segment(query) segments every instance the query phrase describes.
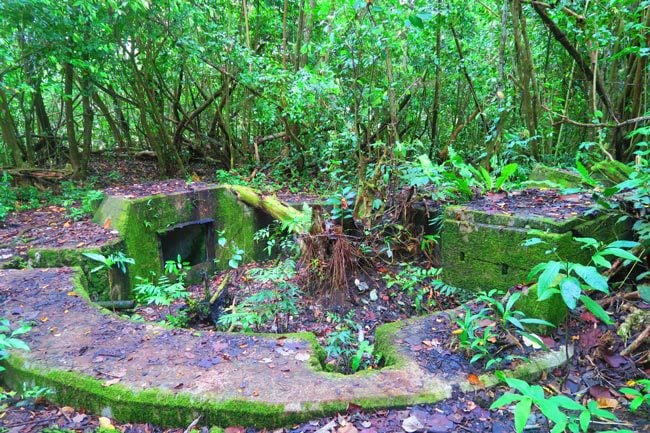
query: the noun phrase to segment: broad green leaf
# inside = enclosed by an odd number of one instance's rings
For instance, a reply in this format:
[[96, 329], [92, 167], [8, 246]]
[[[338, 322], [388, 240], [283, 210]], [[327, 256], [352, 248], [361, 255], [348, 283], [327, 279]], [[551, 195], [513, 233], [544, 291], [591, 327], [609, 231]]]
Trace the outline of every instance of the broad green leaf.
[[512, 163], [503, 167], [500, 175], [496, 181], [494, 186], [496, 190], [500, 190], [502, 186], [508, 179], [511, 176], [515, 173], [518, 167], [518, 163]]
[[526, 382], [520, 379], [506, 377], [505, 380], [508, 386], [517, 390], [523, 394], [528, 394], [531, 389], [530, 385]]
[[521, 433], [524, 429], [531, 412], [532, 399], [528, 397], [524, 397], [516, 406], [514, 412], [514, 418], [515, 428], [517, 433]]
[[603, 255], [610, 255], [621, 258], [625, 260], [629, 260], [637, 262], [640, 262], [640, 259], [628, 251], [624, 250], [620, 248], [610, 248], [608, 247], [600, 253]]
[[639, 284], [638, 287], [640, 297], [646, 302], [650, 302], [650, 284]]
[[609, 293], [607, 279], [601, 275], [595, 267], [591, 266], [586, 266], [579, 264], [574, 264], [571, 269], [591, 288], [605, 293]]
[[587, 430], [591, 421], [591, 415], [588, 410], [583, 410], [585, 411], [582, 411], [579, 417], [580, 426], [583, 432], [587, 432]]
[[611, 268], [612, 265], [610, 261], [606, 260], [600, 253], [593, 256], [592, 257], [592, 261], [596, 264], [607, 269]]
[[543, 272], [540, 276], [537, 283], [538, 285], [537, 289], [538, 295], [541, 298], [546, 290], [550, 288], [562, 268], [562, 263], [555, 261], [547, 262]]
[[564, 277], [560, 282], [560, 292], [563, 299], [565, 303], [570, 310], [574, 310], [577, 304], [577, 300], [579, 299], [582, 292], [581, 286], [579, 280], [573, 277]]
[[552, 401], [558, 404], [558, 406], [571, 410], [581, 411], [586, 409], [581, 404], [570, 398], [564, 395], [559, 395], [548, 398]]
[[627, 249], [634, 248], [640, 245], [640, 243], [635, 241], [623, 240], [620, 240], [612, 242], [606, 246], [609, 248], [623, 248]]
[[520, 395], [512, 393], [505, 393], [490, 405], [492, 406], [488, 409], [493, 410], [505, 406], [507, 406], [515, 402], [520, 401], [523, 397]]
[[596, 302], [587, 295], [583, 295], [579, 297], [581, 301], [585, 306], [593, 315], [604, 323], [609, 325], [613, 324], [613, 322], [606, 311]]

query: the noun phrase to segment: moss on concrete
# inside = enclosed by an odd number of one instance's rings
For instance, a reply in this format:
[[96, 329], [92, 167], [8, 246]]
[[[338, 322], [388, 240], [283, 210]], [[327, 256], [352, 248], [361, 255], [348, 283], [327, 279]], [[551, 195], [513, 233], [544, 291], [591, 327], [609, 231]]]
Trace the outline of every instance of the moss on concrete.
[[93, 273], [92, 270], [100, 264], [83, 255], [83, 253], [94, 253], [106, 256], [123, 250], [124, 246], [121, 240], [116, 240], [97, 247], [82, 247], [76, 248], [72, 247], [52, 248], [31, 248], [28, 253], [32, 266], [38, 268], [63, 267], [79, 267], [83, 272], [88, 282], [88, 293], [92, 301], [105, 301], [118, 299], [111, 292], [111, 288], [109, 282], [109, 272], [103, 268]]
[[529, 179], [532, 181], [548, 182], [562, 188], [571, 188], [580, 186], [582, 182], [582, 178], [578, 173], [564, 169], [546, 166], [542, 164], [538, 164], [534, 166]]
[[[568, 310], [560, 294], [556, 294], [544, 301], [538, 301], [537, 284], [534, 284], [526, 289], [515, 305], [514, 308], [525, 313], [527, 317], [537, 318], [545, 320], [556, 326], [556, 327], [563, 323], [567, 316]], [[554, 329], [547, 326], [535, 326], [530, 328], [534, 331], [545, 335], [551, 333]]]
[[[524, 217], [498, 214], [494, 215], [468, 209], [462, 206], [451, 206], [446, 210], [441, 237], [441, 246], [445, 281], [452, 285], [471, 290], [507, 289], [517, 284], [526, 283], [528, 273], [536, 264], [557, 257], [546, 254], [549, 249], [555, 247], [557, 256], [573, 262], [587, 263], [590, 259], [592, 251], [579, 248], [582, 245], [573, 241], [573, 237], [592, 237], [606, 242], [625, 237], [629, 226], [624, 222], [617, 222], [618, 216], [614, 214], [602, 215], [592, 219], [588, 217], [577, 217], [558, 222], [548, 218]], [[535, 235], [547, 243], [525, 247], [521, 244], [529, 237], [527, 233], [531, 228], [540, 231]]]
[[[243, 250], [243, 263], [262, 258], [263, 245], [258, 246], [253, 238], [256, 231], [272, 222], [271, 218], [259, 211], [244, 204], [225, 186], [214, 185], [189, 191], [135, 198], [112, 196], [106, 198], [94, 218], [95, 223], [108, 224], [119, 232], [124, 242], [127, 255], [135, 259], [135, 264], [130, 266], [129, 276], [132, 286], [137, 283], [136, 277], [150, 277], [152, 273], [159, 276], [164, 267], [159, 235], [180, 224], [198, 221], [213, 221], [212, 231], [214, 250], [207, 251], [207, 259], [204, 263], [193, 267], [189, 276], [190, 281], [194, 281], [203, 270], [210, 272], [216, 268], [226, 268], [235, 248]], [[224, 232], [227, 242], [224, 248], [219, 245], [217, 232]]]

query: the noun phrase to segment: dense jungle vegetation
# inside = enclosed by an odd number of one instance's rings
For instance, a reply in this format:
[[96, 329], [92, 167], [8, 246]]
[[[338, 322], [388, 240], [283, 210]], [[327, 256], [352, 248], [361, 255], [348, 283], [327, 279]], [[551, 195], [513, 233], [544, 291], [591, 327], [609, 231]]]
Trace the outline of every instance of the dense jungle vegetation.
[[422, 155], [440, 163], [458, 152], [468, 161], [497, 172], [508, 162], [517, 162], [523, 175], [533, 160], [574, 167], [576, 158], [586, 166], [606, 158], [629, 162], [645, 143], [648, 121], [648, 71], [650, 10], [648, 1], [617, 0], [581, 1], [372, 1], [180, 1], [116, 0], [52, 1], [4, 0], [0, 5], [0, 164], [6, 167], [70, 167], [77, 178], [84, 178], [91, 152], [114, 150], [127, 156], [139, 150], [153, 150], [162, 176], [184, 175], [193, 160], [203, 160], [223, 170], [263, 173], [271, 177], [338, 188], [347, 182], [359, 189], [355, 212], [362, 217], [373, 199], [383, 199], [395, 187], [399, 171]]

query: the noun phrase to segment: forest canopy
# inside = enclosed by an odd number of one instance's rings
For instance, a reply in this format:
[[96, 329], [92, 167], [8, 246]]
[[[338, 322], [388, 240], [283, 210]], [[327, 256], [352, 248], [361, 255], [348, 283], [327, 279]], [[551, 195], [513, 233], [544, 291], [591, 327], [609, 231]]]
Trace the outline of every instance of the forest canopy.
[[650, 53], [650, 2], [626, 0], [580, 1], [386, 1], [244, 0], [240, 1], [174, 0], [6, 0], [0, 3], [0, 164], [6, 167], [71, 167], [77, 179], [85, 176], [91, 152], [113, 150], [127, 154], [140, 150], [153, 150], [162, 176], [183, 175], [191, 160], [201, 159], [225, 170], [269, 168], [292, 178], [359, 181], [379, 191], [400, 164], [426, 154], [433, 162], [447, 159], [451, 148], [469, 161], [490, 170], [515, 161], [525, 168], [532, 160], [574, 167], [576, 156], [584, 165], [607, 158], [630, 161], [648, 133], [648, 57]]

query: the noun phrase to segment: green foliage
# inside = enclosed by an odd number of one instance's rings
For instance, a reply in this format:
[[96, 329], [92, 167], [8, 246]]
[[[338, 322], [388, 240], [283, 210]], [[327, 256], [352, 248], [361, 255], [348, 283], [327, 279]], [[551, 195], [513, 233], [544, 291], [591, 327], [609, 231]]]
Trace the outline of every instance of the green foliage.
[[[4, 318], [0, 318], [0, 360], [7, 358], [8, 354], [7, 350], [12, 349], [17, 349], [29, 351], [29, 348], [27, 344], [19, 338], [20, 335], [24, 335], [31, 330], [31, 325], [24, 323], [17, 328], [12, 330], [8, 319]], [[0, 366], [0, 372], [4, 370], [4, 367]]]
[[640, 385], [640, 389], [626, 387], [619, 389], [619, 392], [624, 394], [629, 397], [632, 396], [633, 398], [629, 406], [630, 410], [634, 412], [644, 403], [648, 406], [650, 406], [650, 379], [641, 379], [635, 382]]
[[6, 171], [2, 171], [2, 178], [0, 178], [0, 222], [4, 221], [4, 220], [9, 212], [15, 209], [15, 205], [16, 197], [15, 193], [11, 185], [11, 177]]
[[456, 319], [459, 331], [457, 335], [459, 347], [471, 355], [470, 364], [485, 358], [487, 368], [517, 359], [527, 359], [522, 356], [513, 354], [499, 356], [498, 344], [502, 335], [506, 334], [514, 338], [513, 333], [532, 342], [542, 348], [547, 348], [538, 336], [527, 331], [526, 325], [537, 325], [554, 326], [548, 322], [540, 319], [526, 317], [522, 311], [514, 310], [514, 306], [522, 294], [517, 291], [504, 300], [496, 299], [501, 293], [494, 289], [487, 293], [483, 292], [478, 296], [477, 301], [485, 303], [486, 307], [482, 308], [475, 313], [467, 306], [463, 306], [465, 315]]
[[96, 190], [91, 187], [86, 188], [71, 181], [63, 181], [61, 184], [61, 196], [52, 197], [52, 203], [66, 207], [68, 217], [78, 220], [94, 212], [96, 207], [104, 198], [104, 194], [101, 190]]
[[457, 289], [444, 283], [440, 278], [442, 272], [442, 268], [423, 268], [406, 263], [401, 271], [397, 275], [387, 274], [383, 277], [386, 281], [387, 289], [396, 286], [406, 293], [408, 297], [413, 301], [412, 305], [417, 313], [430, 312], [436, 306], [436, 302], [433, 296], [434, 291], [446, 296], [450, 296], [455, 293]]
[[334, 193], [327, 199], [326, 204], [332, 207], [331, 218], [335, 220], [343, 220], [352, 218], [356, 193], [352, 186], [348, 185], [341, 188], [338, 192]]
[[[516, 433], [522, 433], [525, 427], [533, 406], [537, 408], [553, 425], [550, 433], [559, 433], [564, 432], [568, 429], [571, 433], [587, 432], [594, 418], [615, 421], [619, 421], [613, 413], [599, 408], [596, 401], [590, 400], [586, 407], [567, 396], [561, 395], [546, 397], [543, 388], [539, 385], [531, 385], [524, 381], [519, 379], [505, 377], [501, 375], [502, 380], [510, 387], [519, 393], [506, 392], [489, 406], [491, 410], [510, 405], [516, 403], [514, 410], [514, 421]], [[622, 433], [626, 430], [618, 430], [618, 433]]]
[[176, 261], [170, 260], [165, 263], [164, 274], [156, 278], [154, 273], [150, 278], [135, 277], [138, 281], [133, 290], [136, 302], [143, 305], [151, 305], [168, 306], [177, 299], [186, 299], [190, 293], [186, 290], [185, 283], [186, 274], [184, 270], [187, 264], [182, 262], [181, 256], [178, 256]]
[[219, 325], [229, 330], [238, 329], [248, 332], [258, 330], [261, 325], [271, 322], [276, 332], [283, 332], [288, 331], [291, 319], [299, 313], [298, 302], [302, 294], [299, 288], [289, 281], [295, 274], [295, 260], [288, 259], [271, 268], [254, 268], [249, 271], [249, 276], [259, 284], [270, 284], [273, 288], [260, 291], [227, 308], [227, 313], [221, 315], [218, 320]]
[[[579, 301], [597, 318], [607, 324], [613, 323], [607, 313], [601, 306], [589, 297], [589, 292], [598, 291], [609, 294], [609, 284], [606, 278], [601, 275], [598, 268], [610, 269], [612, 265], [608, 258], [613, 257], [632, 262], [640, 261], [628, 250], [639, 245], [636, 241], [615, 241], [607, 245], [592, 238], [574, 238], [575, 241], [582, 244], [581, 249], [594, 249], [589, 266], [563, 260], [553, 260], [537, 264], [529, 274], [528, 279], [532, 280], [537, 276], [537, 292], [539, 301], [548, 299], [555, 294], [560, 294], [564, 302], [570, 310], [575, 310]], [[525, 246], [546, 243], [538, 238], [529, 238], [524, 244]], [[553, 254], [554, 249], [548, 251]]]
[[96, 261], [101, 264], [91, 270], [92, 273], [96, 272], [102, 269], [109, 270], [114, 267], [118, 269], [123, 273], [126, 273], [128, 264], [134, 264], [135, 260], [126, 256], [122, 251], [118, 251], [120, 252], [112, 253], [107, 256], [97, 253], [84, 253], [82, 254], [92, 260]]
[[342, 319], [337, 313], [328, 312], [328, 319], [335, 328], [327, 337], [327, 341], [325, 349], [327, 354], [326, 368], [331, 371], [335, 371], [346, 374], [350, 374], [368, 368], [372, 365], [373, 359], [374, 346], [367, 341], [362, 327], [352, 319], [352, 314], [348, 314], [348, 316]]

